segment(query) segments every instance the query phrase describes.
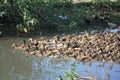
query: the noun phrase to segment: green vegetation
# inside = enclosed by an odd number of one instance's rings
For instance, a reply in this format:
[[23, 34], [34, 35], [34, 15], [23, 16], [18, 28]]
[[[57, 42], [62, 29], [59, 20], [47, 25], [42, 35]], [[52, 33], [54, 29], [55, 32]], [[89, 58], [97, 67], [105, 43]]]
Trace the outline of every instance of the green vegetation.
[[81, 76], [76, 72], [76, 68], [79, 66], [73, 66], [71, 69], [66, 72], [65, 71], [64, 78], [63, 77], [59, 75], [60, 76], [56, 77], [56, 80], [97, 80], [91, 75], [90, 74], [90, 72], [89, 74], [87, 70], [87, 72], [89, 75], [87, 76]]
[[[25, 34], [38, 33], [38, 34], [48, 32], [57, 32], [66, 31], [79, 30], [83, 29], [82, 23], [84, 23], [83, 20], [83, 16], [87, 16], [87, 17], [91, 18], [92, 15], [97, 13], [97, 11], [98, 11], [104, 7], [109, 11], [114, 11], [112, 10], [119, 11], [120, 4], [120, 0], [116, 1], [113, 2], [109, 0], [91, 0], [91, 2], [83, 3], [85, 2], [74, 4], [72, 0], [1, 0], [0, 7], [0, 30], [2, 34], [6, 34], [7, 35], [11, 34], [12, 35], [17, 34], [21, 34], [21, 33]], [[59, 16], [66, 17], [65, 19], [64, 19]]]
[[76, 80], [76, 77], [78, 77], [78, 74], [75, 70], [77, 66], [74, 66], [74, 67], [69, 70], [69, 71], [65, 73], [66, 80]]
[[[66, 72], [65, 72], [64, 76], [65, 80], [76, 80], [79, 76], [77, 72], [75, 71], [77, 67], [78, 66], [75, 66], [73, 67], [69, 70]], [[56, 80], [64, 80], [62, 76], [61, 77], [60, 75], [56, 77]]]

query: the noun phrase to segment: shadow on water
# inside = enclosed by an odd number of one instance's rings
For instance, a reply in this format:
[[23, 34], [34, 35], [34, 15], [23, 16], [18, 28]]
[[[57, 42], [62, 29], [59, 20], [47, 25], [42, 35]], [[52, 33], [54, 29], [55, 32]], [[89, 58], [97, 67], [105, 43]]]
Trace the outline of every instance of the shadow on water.
[[58, 59], [54, 59], [46, 57], [44, 57], [32, 56], [25, 53], [24, 51], [14, 50], [11, 48], [11, 44], [14, 42], [21, 44], [22, 42], [22, 38], [10, 38], [6, 39], [0, 39], [0, 80], [56, 80], [56, 77], [59, 75], [61, 75], [63, 78], [65, 73], [66, 72], [72, 68], [73, 67], [77, 65], [76, 71], [79, 75], [84, 76], [93, 76], [97, 79], [95, 80], [109, 80], [107, 79], [114, 80], [119, 80], [120, 78], [120, 64], [112, 64], [107, 62], [105, 63], [99, 62], [93, 61], [95, 62], [90, 62], [86, 63], [72, 60], [73, 59], [64, 59], [60, 58]]

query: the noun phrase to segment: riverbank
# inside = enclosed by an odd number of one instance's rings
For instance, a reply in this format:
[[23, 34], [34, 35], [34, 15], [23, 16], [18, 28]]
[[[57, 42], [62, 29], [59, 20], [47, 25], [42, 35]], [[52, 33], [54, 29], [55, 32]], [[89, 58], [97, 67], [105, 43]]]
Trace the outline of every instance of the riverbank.
[[[28, 10], [27, 12], [30, 12], [31, 16], [32, 14], [34, 18], [38, 20], [38, 22], [37, 24], [33, 26], [34, 25], [27, 25], [26, 23], [33, 21], [31, 20], [23, 20], [23, 17], [26, 15], [22, 15], [21, 18], [19, 16], [15, 16], [20, 14], [16, 14], [13, 16], [8, 15], [6, 14], [11, 14], [12, 12], [4, 14], [1, 13], [2, 16], [0, 18], [0, 37], [12, 36], [16, 37], [20, 36], [20, 37], [24, 36], [22, 37], [41, 35], [47, 34], [62, 33], [68, 32], [68, 33], [72, 32], [76, 32], [74, 31], [77, 30], [82, 31], [90, 29], [93, 30], [96, 28], [98, 29], [102, 28], [105, 29], [107, 25], [107, 23], [102, 19], [106, 18], [111, 22], [116, 24], [119, 25], [120, 25], [120, 15], [119, 4], [116, 3], [118, 2], [111, 2], [113, 1], [108, 2], [96, 1], [90, 2], [87, 0], [89, 2], [76, 2], [78, 3], [66, 2], [64, 4], [64, 1], [60, 3], [59, 1], [56, 3], [52, 2], [50, 3], [49, 4], [50, 9], [47, 8], [47, 6], [43, 6], [46, 7], [41, 10], [44, 11], [39, 13], [39, 12], [31, 10], [30, 11]], [[35, 8], [38, 7], [38, 9], [42, 6], [35, 6]], [[46, 11], [51, 11], [50, 13], [46, 13]], [[38, 15], [39, 14], [46, 14], [44, 15]], [[7, 8], [8, 12], [10, 11]], [[95, 16], [96, 14], [98, 16], [96, 17]], [[98, 19], [97, 20], [96, 18], [100, 18]], [[47, 4], [45, 3], [44, 3], [45, 5]], [[95, 19], [94, 20], [93, 17], [95, 18]], [[21, 26], [19, 25], [20, 23], [21, 25]], [[42, 20], [41, 17], [41, 16], [42, 16]], [[28, 23], [31, 24], [33, 23]], [[105, 12], [105, 16], [104, 14]], [[18, 25], [20, 26], [17, 26]]]

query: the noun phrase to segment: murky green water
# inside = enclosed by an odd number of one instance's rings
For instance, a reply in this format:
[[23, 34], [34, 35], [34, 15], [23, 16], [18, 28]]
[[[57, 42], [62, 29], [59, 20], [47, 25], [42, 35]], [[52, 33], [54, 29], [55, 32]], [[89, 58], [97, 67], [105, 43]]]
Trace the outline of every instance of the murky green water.
[[90, 75], [94, 76], [97, 80], [108, 80], [106, 79], [115, 80], [120, 80], [120, 64], [114, 64], [106, 63], [104, 64], [100, 62], [93, 62], [85, 63], [77, 61], [75, 61], [71, 59], [53, 59], [46, 57], [40, 57], [32, 55], [25, 54], [25, 52], [23, 51], [15, 50], [11, 48], [11, 44], [15, 42], [15, 43], [20, 44], [21, 44], [23, 39], [21, 38], [9, 38], [5, 39], [0, 39], [0, 80], [56, 80], [56, 78], [58, 75], [62, 75], [60, 76], [64, 77], [65, 72], [69, 70], [74, 66], [77, 65], [76, 72], [78, 72], [79, 75], [83, 76]]

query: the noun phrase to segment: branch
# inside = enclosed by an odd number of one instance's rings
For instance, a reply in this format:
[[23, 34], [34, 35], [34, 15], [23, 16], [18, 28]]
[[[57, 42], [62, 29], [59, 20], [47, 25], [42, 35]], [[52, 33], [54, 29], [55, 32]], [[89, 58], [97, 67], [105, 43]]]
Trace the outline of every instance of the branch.
[[34, 10], [31, 8], [26, 7], [26, 9], [35, 14], [44, 21], [53, 25], [59, 26], [63, 26], [64, 27], [66, 25], [62, 25], [58, 23], [51, 21], [47, 19], [39, 13]]
[[30, 8], [26, 7], [26, 9], [35, 14], [40, 18], [45, 21], [48, 22], [48, 20], [44, 18], [41, 14]]

